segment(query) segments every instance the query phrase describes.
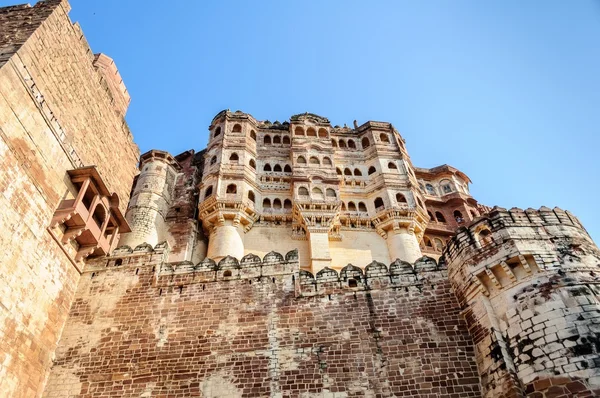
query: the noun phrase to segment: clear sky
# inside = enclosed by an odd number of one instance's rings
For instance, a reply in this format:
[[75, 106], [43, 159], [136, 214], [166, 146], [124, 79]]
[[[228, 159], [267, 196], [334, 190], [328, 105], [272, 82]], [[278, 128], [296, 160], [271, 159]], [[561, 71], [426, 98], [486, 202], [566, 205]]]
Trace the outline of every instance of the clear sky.
[[[199, 150], [206, 146], [208, 126], [213, 116], [222, 109], [241, 110], [260, 120], [284, 121], [294, 114], [308, 111], [328, 117], [334, 125], [372, 120], [392, 122], [406, 140], [413, 163], [422, 168], [447, 163], [460, 169], [473, 179], [472, 193], [482, 204], [524, 208], [545, 206], [569, 209], [581, 219], [594, 238], [600, 242], [600, 220], [594, 207], [600, 193], [600, 2], [590, 0], [414, 1], [195, 1], [71, 0], [71, 19], [80, 22], [94, 52], [103, 52], [114, 58], [133, 99], [126, 119], [142, 152], [155, 147], [176, 154], [191, 148]], [[0, 0], [1, 5], [17, 2]]]

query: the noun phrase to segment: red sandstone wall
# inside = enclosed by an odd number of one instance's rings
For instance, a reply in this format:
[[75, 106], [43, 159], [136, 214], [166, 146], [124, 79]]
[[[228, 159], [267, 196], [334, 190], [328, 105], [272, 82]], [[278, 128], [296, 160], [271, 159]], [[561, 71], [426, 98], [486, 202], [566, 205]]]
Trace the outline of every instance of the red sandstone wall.
[[35, 397], [41, 395], [54, 351], [68, 313], [79, 276], [77, 271], [46, 230], [60, 201], [72, 187], [65, 172], [81, 165], [97, 164], [108, 188], [119, 193], [122, 209], [126, 206], [137, 160], [137, 149], [122, 118], [115, 113], [106, 90], [92, 64], [93, 57], [79, 30], [73, 26], [67, 16], [68, 3], [59, 1], [40, 2], [34, 7], [22, 6], [0, 11], [0, 114], [0, 396], [21, 397]]
[[[132, 254], [120, 257], [121, 265], [115, 265], [115, 258], [89, 269], [83, 274], [44, 396], [98, 397], [191, 396], [214, 397], [374, 397], [395, 396], [418, 397], [481, 397], [472, 344], [443, 271], [430, 272], [437, 276], [411, 282], [395, 289], [389, 287], [390, 276], [375, 280], [368, 291], [362, 283], [356, 288], [340, 288], [343, 281], [331, 282], [331, 275], [321, 275], [316, 279], [323, 282], [314, 290], [306, 273], [299, 275], [297, 261], [273, 262], [260, 268], [260, 258], [256, 264], [211, 266], [209, 259], [196, 266], [191, 263], [160, 265], [162, 253]], [[233, 277], [223, 277], [224, 268], [233, 271]]]

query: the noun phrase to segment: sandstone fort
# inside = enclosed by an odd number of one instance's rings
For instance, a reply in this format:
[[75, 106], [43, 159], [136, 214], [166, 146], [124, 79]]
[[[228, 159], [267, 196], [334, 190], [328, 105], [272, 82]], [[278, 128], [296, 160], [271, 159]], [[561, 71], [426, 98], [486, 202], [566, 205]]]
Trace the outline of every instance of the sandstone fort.
[[600, 395], [600, 251], [576, 216], [559, 208], [524, 209], [487, 208], [470, 195], [468, 173], [445, 164], [427, 170], [412, 163], [407, 142], [392, 123], [377, 121], [355, 121], [351, 127], [333, 125], [326, 117], [302, 111], [283, 122], [262, 120], [241, 111], [223, 110], [207, 122], [210, 137], [206, 148], [173, 154], [158, 149], [140, 154], [124, 118], [131, 98], [112, 58], [91, 52], [80, 26], [70, 21], [68, 1], [48, 0], [36, 4], [0, 8], [0, 388], [0, 397], [264, 397], [335, 398], [358, 397], [592, 397]]

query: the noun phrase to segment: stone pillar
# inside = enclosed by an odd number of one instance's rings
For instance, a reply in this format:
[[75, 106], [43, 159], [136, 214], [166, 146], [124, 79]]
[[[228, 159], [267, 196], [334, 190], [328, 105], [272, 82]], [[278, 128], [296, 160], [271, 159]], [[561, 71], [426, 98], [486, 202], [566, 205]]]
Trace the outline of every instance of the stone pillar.
[[309, 232], [309, 240], [312, 272], [315, 274], [324, 268], [331, 266], [331, 258], [329, 246], [329, 236], [327, 232]]
[[234, 257], [239, 260], [244, 256], [244, 247], [242, 237], [244, 232], [241, 226], [234, 226], [230, 220], [226, 220], [226, 225], [216, 226], [211, 233], [209, 239], [208, 250], [207, 257], [217, 262], [228, 255]]
[[388, 231], [386, 240], [391, 261], [399, 259], [413, 264], [418, 259], [422, 257], [422, 255], [419, 244], [415, 235], [411, 233], [405, 228], [401, 228], [397, 231]]
[[126, 245], [133, 248], [142, 243], [147, 243], [153, 246], [167, 239], [167, 233], [165, 223], [165, 218], [172, 201], [173, 188], [178, 167], [177, 163], [171, 155], [165, 152], [153, 150], [141, 156], [140, 163], [140, 173], [126, 213], [126, 218], [131, 228], [131, 232], [123, 235], [120, 241], [120, 245]]

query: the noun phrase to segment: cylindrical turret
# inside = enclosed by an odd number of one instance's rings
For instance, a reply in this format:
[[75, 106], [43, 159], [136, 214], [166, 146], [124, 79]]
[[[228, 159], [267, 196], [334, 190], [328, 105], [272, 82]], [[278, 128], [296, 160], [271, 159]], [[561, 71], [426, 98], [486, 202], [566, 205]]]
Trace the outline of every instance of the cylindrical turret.
[[171, 204], [175, 180], [179, 166], [176, 160], [169, 154], [162, 151], [152, 150], [142, 155], [140, 159], [140, 172], [126, 214], [126, 218], [133, 232], [123, 235], [120, 241], [120, 245], [126, 245], [133, 248], [142, 243], [147, 243], [153, 246], [167, 239], [165, 223], [166, 214]]
[[477, 361], [485, 397], [510, 396], [573, 396], [574, 391], [586, 396], [597, 396], [600, 392], [600, 365], [597, 359], [600, 346], [598, 319], [600, 307], [597, 297], [600, 282], [598, 278], [600, 251], [575, 217], [560, 209], [523, 210], [494, 208], [487, 216], [460, 230], [448, 244], [444, 252], [450, 279], [466, 319], [476, 347]]

